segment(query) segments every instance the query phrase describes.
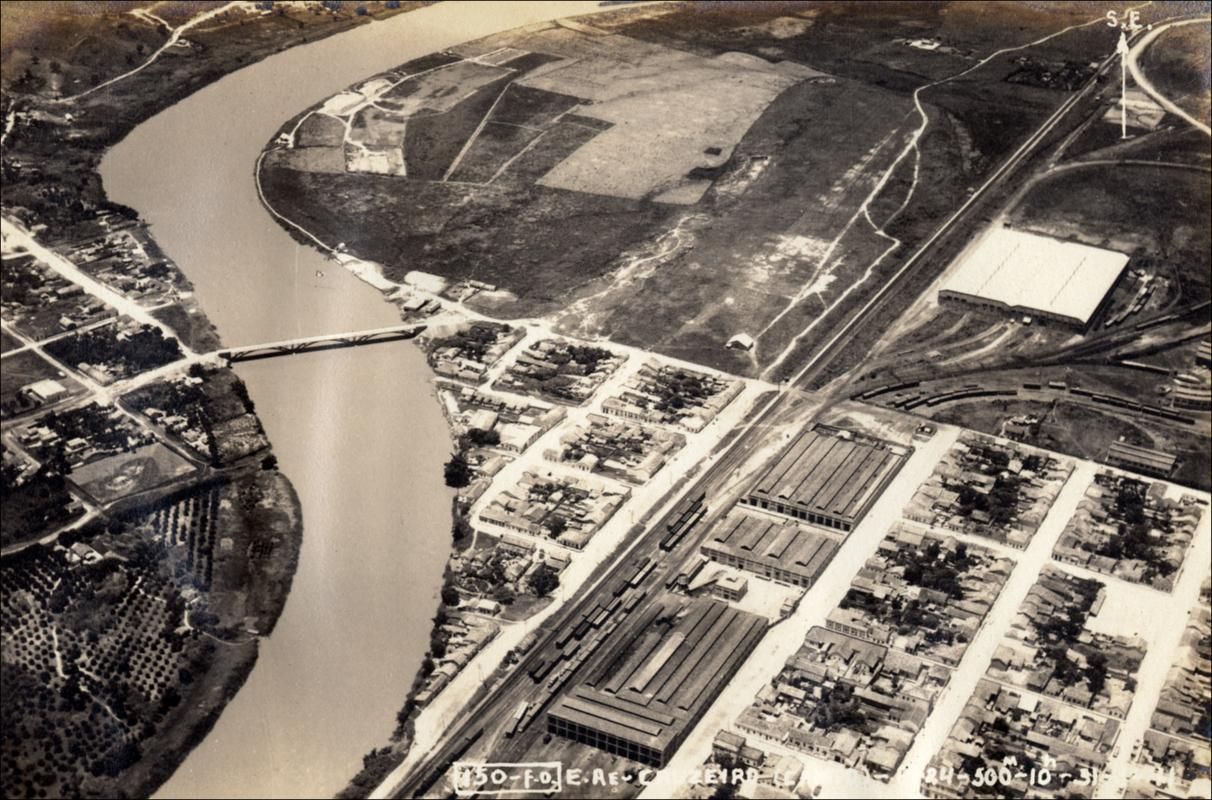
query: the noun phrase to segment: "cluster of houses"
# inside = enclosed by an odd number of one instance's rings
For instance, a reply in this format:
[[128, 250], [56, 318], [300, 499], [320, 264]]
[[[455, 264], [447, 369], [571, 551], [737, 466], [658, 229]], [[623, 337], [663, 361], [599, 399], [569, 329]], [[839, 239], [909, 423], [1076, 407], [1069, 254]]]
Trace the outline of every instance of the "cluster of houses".
[[494, 364], [525, 335], [523, 329], [500, 323], [475, 321], [458, 325], [454, 330], [438, 329], [430, 332], [425, 341], [428, 361], [431, 367], [438, 376], [472, 384], [479, 384], [485, 380], [488, 368]]
[[715, 763], [732, 765], [753, 772], [757, 786], [770, 787], [759, 794], [763, 797], [798, 797], [795, 791], [804, 773], [804, 764], [797, 759], [790, 756], [772, 757], [760, 749], [748, 744], [745, 736], [729, 731], [720, 731], [713, 740], [712, 756]]
[[[992, 796], [1089, 798], [1095, 794], [1098, 776], [1114, 746], [1120, 727], [1119, 721], [1098, 716], [1060, 702], [982, 679], [926, 772], [922, 790], [929, 797], [967, 798]], [[993, 785], [977, 785], [977, 776], [995, 775]]]
[[1148, 729], [1143, 737], [1138, 760], [1130, 777], [1127, 797], [1166, 800], [1177, 797], [1192, 798], [1208, 795], [1209, 776], [1212, 776], [1212, 748], [1205, 742], [1177, 738]]
[[642, 484], [650, 480], [661, 468], [686, 443], [682, 436], [661, 430], [590, 414], [585, 425], [573, 427], [561, 436], [558, 447], [545, 450], [544, 458], [587, 472], [599, 472], [635, 484]]
[[1014, 566], [1010, 559], [997, 557], [987, 549], [960, 544], [955, 538], [936, 536], [901, 522], [884, 538], [873, 555], [855, 577], [844, 602], [827, 616], [828, 629], [931, 659], [955, 667], [982, 624]]
[[501, 390], [525, 393], [535, 393], [561, 403], [579, 405], [587, 401], [594, 393], [625, 361], [627, 357], [598, 347], [581, 345], [560, 339], [539, 340], [518, 354], [493, 387]]
[[[1060, 537], [1053, 551], [1056, 560], [1166, 591], [1171, 591], [1203, 510], [1193, 495], [1185, 495], [1178, 501], [1166, 498], [1167, 486], [1162, 483], [1148, 483], [1137, 478], [1108, 471], [1099, 471]], [[1134, 526], [1143, 526], [1148, 529], [1140, 541], [1148, 543], [1132, 549], [1124, 548], [1124, 541], [1132, 532]], [[1129, 513], [1139, 514], [1139, 519], [1128, 519]]]
[[904, 511], [905, 518], [933, 526], [987, 537], [1019, 549], [1025, 549], [1047, 513], [1074, 466], [1068, 458], [1059, 460], [1046, 452], [987, 436], [966, 432], [937, 465], [932, 475], [919, 488]]
[[414, 698], [418, 706], [425, 706], [445, 688], [476, 654], [495, 638], [499, 631], [498, 625], [475, 614], [456, 613], [450, 616], [442, 626], [442, 632], [446, 637], [446, 651], [426, 680], [425, 685]]
[[1212, 579], [1204, 579], [1200, 602], [1192, 612], [1176, 658], [1169, 671], [1151, 721], [1151, 728], [1145, 734], [1129, 787], [1129, 796], [1147, 798], [1196, 797], [1207, 795], [1212, 772], [1212, 745], [1209, 741], [1208, 718], [1208, 699], [1212, 694], [1212, 609], [1209, 605]]
[[876, 779], [887, 780], [896, 771], [951, 675], [949, 668], [878, 644], [819, 627], [811, 628], [804, 642], [772, 682], [760, 691], [756, 700], [736, 721], [736, 727], [749, 735], [778, 743], [814, 756], [865, 771]]
[[[179, 414], [171, 414], [154, 406], [143, 409], [143, 414], [154, 423], [160, 425], [168, 432], [174, 435], [202, 456], [210, 456], [210, 437], [201, 427], [195, 427], [187, 417]], [[200, 378], [185, 376], [179, 380], [189, 382], [196, 381], [201, 382]]]
[[1152, 728], [1161, 733], [1204, 740], [1203, 762], [1206, 770], [1208, 764], [1207, 745], [1209, 733], [1208, 726], [1208, 699], [1212, 693], [1212, 611], [1205, 605], [1197, 607], [1190, 617], [1178, 655], [1168, 674], [1157, 706], [1152, 717]]
[[5, 270], [13, 276], [6, 276], [6, 284], [19, 276], [24, 290], [18, 299], [12, 299], [17, 293], [10, 293], [0, 304], [5, 320], [39, 340], [60, 332], [70, 331], [115, 315], [114, 311], [97, 297], [86, 293], [80, 285], [66, 279], [29, 255], [5, 260]]
[[586, 479], [563, 476], [545, 477], [526, 471], [516, 485], [501, 490], [479, 514], [479, 521], [499, 530], [520, 532], [530, 536], [553, 539], [561, 545], [578, 550], [583, 549], [594, 533], [602, 527], [629, 496], [630, 490], [622, 487], [618, 488]]
[[461, 606], [480, 614], [491, 615], [499, 614], [500, 606], [494, 598], [506, 587], [516, 596], [529, 594], [529, 580], [536, 570], [545, 566], [559, 575], [571, 561], [569, 555], [560, 548], [541, 548], [532, 539], [504, 532], [500, 537], [480, 536], [476, 548], [453, 557], [451, 562], [454, 584], [465, 598]]
[[625, 384], [622, 392], [603, 401], [602, 408], [606, 413], [643, 422], [668, 425], [678, 425], [692, 432], [699, 432], [726, 407], [744, 388], [741, 381], [713, 374], [664, 365], [650, 360]]
[[[73, 469], [97, 458], [119, 452], [123, 449], [131, 450], [155, 440], [153, 436], [137, 427], [118, 409], [107, 410], [95, 404], [82, 410], [60, 418], [59, 424], [51, 425], [44, 419], [16, 431], [16, 440], [24, 450], [43, 462], [54, 455], [60, 448], [69, 465]], [[91, 419], [104, 424], [108, 446], [98, 446], [86, 428], [87, 424], [71, 424], [68, 420], [78, 420]]]
[[151, 258], [141, 237], [145, 233], [139, 225], [118, 229], [112, 229], [101, 237], [73, 248], [72, 260], [97, 279], [130, 299], [144, 303], [165, 299], [176, 294], [175, 281], [178, 273], [168, 262]]
[[[987, 674], [990, 678], [1108, 716], [1123, 719], [1133, 699], [1136, 672], [1145, 654], [1145, 643], [1140, 639], [1095, 632], [1086, 627], [1086, 620], [1098, 614], [1105, 599], [1106, 587], [1097, 581], [1079, 578], [1052, 567], [1045, 567], [1023, 602], [1006, 636], [994, 652]], [[1079, 621], [1081, 626], [1070, 640], [1057, 629], [1070, 625], [1076, 627]]]
[[567, 412], [563, 407], [529, 399], [512, 400], [488, 394], [470, 387], [456, 387], [447, 385], [440, 388], [445, 413], [457, 435], [472, 429], [495, 432], [500, 440], [494, 447], [512, 453], [521, 453], [543, 434], [564, 419]]

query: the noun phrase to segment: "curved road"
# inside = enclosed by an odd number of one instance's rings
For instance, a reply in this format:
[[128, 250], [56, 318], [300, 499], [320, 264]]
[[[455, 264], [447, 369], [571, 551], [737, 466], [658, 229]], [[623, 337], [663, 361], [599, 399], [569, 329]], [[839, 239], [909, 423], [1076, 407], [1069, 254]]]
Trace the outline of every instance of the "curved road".
[[1162, 32], [1174, 27], [1193, 24], [1207, 25], [1212, 24], [1212, 18], [1200, 18], [1183, 20], [1156, 26], [1137, 42], [1128, 53], [1126, 63], [1133, 80], [1139, 87], [1168, 112], [1180, 117], [1206, 134], [1212, 136], [1212, 127], [1196, 118], [1159, 92], [1144, 73], [1139, 64], [1139, 57]]

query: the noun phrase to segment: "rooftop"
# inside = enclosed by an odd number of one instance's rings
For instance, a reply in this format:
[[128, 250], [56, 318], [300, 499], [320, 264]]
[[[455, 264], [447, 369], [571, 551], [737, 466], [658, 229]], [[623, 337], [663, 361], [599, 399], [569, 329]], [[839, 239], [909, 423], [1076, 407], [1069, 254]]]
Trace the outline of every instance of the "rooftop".
[[705, 548], [722, 551], [740, 559], [756, 561], [774, 568], [802, 574], [813, 579], [827, 566], [837, 547], [835, 538], [789, 522], [783, 522], [763, 515], [751, 514], [735, 508], [716, 524], [704, 544]]
[[882, 443], [854, 437], [843, 431], [815, 427], [804, 432], [787, 447], [770, 467], [762, 474], [750, 493], [754, 497], [795, 504], [808, 511], [826, 514], [852, 522], [856, 521], [890, 473], [900, 465], [901, 457]]
[[1032, 233], [998, 226], [990, 228], [960, 255], [958, 265], [939, 290], [980, 297], [1023, 310], [1035, 310], [1088, 322], [1128, 262], [1128, 255], [1075, 242], [1058, 240]]
[[1177, 457], [1168, 453], [1122, 442], [1115, 442], [1110, 447], [1108, 453], [1108, 459], [1117, 459], [1135, 463], [1146, 464], [1165, 471], [1173, 470]]
[[[594, 665], [582, 684], [572, 689], [553, 706], [550, 715], [661, 751], [672, 745], [704, 709], [764, 633], [766, 620], [714, 600], [698, 599], [685, 603], [672, 599], [654, 603], [632, 623], [610, 655]], [[663, 621], [675, 618], [671, 625]]]

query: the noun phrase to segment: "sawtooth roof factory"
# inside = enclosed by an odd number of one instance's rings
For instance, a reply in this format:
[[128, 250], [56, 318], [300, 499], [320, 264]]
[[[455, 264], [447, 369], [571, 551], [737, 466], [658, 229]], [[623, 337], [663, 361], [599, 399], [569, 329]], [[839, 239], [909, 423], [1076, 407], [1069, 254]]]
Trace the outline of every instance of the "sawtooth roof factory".
[[997, 226], [988, 229], [963, 251], [939, 288], [939, 302], [1055, 324], [1082, 332], [1087, 331], [1107, 304], [1130, 259], [1125, 254], [1071, 241], [1064, 241], [1033, 233]]
[[811, 587], [830, 562], [838, 546], [838, 537], [764, 515], [748, 513], [735, 508], [716, 524], [701, 547], [703, 554], [723, 564], [761, 575], [774, 580], [805, 588]]
[[858, 523], [905, 461], [908, 450], [871, 437], [859, 435], [850, 431], [818, 425], [800, 434], [759, 478], [740, 503], [834, 530], [850, 532]]
[[652, 604], [633, 624], [610, 654], [592, 667], [584, 681], [565, 694], [548, 713], [548, 732], [639, 762], [661, 767], [764, 634], [767, 620], [714, 600], [698, 599], [685, 602], [672, 599]]

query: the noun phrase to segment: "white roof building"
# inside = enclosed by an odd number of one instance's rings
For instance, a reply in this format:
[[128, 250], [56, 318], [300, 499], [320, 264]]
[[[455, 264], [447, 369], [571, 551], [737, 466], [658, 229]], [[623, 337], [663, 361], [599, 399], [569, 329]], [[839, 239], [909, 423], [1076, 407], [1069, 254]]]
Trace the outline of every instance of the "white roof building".
[[44, 379], [30, 384], [23, 388], [23, 391], [39, 402], [44, 403], [57, 400], [67, 394], [67, 390], [60, 382], [50, 379]]
[[1065, 323], [1085, 330], [1123, 271], [1130, 258], [1123, 253], [1004, 227], [991, 227], [963, 251], [938, 290], [940, 301], [957, 300], [970, 304]]

